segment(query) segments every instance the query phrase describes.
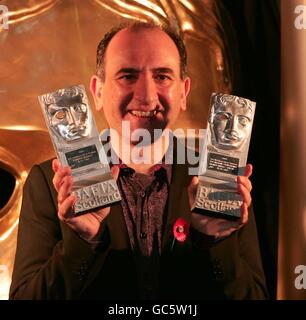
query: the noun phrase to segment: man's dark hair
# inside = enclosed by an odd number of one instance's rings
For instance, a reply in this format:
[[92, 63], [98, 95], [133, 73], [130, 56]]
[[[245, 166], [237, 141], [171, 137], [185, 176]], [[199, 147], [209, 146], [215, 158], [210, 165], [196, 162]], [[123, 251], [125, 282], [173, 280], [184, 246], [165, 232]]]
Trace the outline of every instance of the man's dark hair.
[[178, 50], [180, 58], [180, 76], [182, 80], [186, 77], [187, 71], [186, 72], [187, 64], [187, 56], [186, 49], [184, 43], [182, 39], [175, 30], [168, 26], [163, 26], [156, 24], [152, 22], [135, 22], [128, 24], [121, 24], [113, 28], [107, 33], [105, 34], [103, 38], [100, 42], [97, 48], [96, 67], [96, 73], [103, 82], [105, 81], [105, 54], [108, 46], [112, 38], [120, 31], [126, 28], [131, 31], [136, 32], [145, 29], [158, 29], [164, 32], [172, 39], [176, 46]]

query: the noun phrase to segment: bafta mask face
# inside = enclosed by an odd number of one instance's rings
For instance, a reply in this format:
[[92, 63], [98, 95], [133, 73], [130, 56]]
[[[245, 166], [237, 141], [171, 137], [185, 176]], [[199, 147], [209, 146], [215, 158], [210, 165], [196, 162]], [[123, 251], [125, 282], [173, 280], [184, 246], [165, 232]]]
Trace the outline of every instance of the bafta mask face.
[[49, 116], [49, 120], [51, 127], [56, 134], [61, 137], [68, 142], [83, 138], [87, 136], [89, 131], [88, 118], [88, 109], [86, 104], [81, 101], [77, 101], [75, 98], [71, 101], [67, 100], [64, 101], [62, 100], [56, 103], [51, 104], [47, 107], [47, 111]]
[[211, 116], [210, 123], [212, 135], [212, 142], [215, 147], [227, 150], [236, 150], [242, 147], [250, 132], [252, 120], [252, 107], [243, 99], [238, 97], [226, 95], [216, 96], [216, 97]]

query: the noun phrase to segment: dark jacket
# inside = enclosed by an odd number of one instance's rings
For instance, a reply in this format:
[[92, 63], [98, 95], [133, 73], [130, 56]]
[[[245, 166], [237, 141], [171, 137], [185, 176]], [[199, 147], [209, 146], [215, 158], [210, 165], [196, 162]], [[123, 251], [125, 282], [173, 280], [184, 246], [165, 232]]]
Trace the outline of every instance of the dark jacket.
[[[100, 229], [102, 244], [94, 249], [57, 218], [57, 194], [52, 184], [53, 173], [50, 160], [32, 168], [25, 185], [19, 226], [16, 257], [10, 294], [10, 299], [134, 299], [138, 298], [137, 276], [122, 210], [120, 204], [113, 205], [109, 215], [103, 222]], [[174, 164], [167, 208], [167, 219], [163, 231], [161, 260], [160, 265], [159, 298], [233, 299], [264, 299], [266, 295], [265, 282], [258, 245], [256, 226], [252, 209], [250, 211], [248, 224], [224, 240], [215, 242], [195, 232], [182, 244], [177, 242], [171, 249], [173, 239], [173, 225], [178, 217], [183, 217], [189, 222], [191, 217], [187, 191], [191, 178], [188, 174], [188, 165]]]

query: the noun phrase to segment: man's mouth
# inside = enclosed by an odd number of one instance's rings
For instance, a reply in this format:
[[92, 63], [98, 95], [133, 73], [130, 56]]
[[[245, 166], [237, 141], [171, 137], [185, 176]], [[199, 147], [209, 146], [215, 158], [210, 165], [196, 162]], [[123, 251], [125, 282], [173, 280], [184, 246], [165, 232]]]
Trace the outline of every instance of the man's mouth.
[[128, 112], [134, 116], [142, 118], [149, 118], [153, 117], [159, 112], [158, 110], [148, 111], [131, 110]]

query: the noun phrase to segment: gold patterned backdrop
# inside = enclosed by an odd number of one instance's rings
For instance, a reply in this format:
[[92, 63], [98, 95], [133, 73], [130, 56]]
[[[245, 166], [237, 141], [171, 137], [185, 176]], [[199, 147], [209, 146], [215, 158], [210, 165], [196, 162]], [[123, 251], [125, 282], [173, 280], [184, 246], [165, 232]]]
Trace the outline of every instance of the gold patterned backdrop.
[[[152, 20], [173, 26], [183, 37], [186, 43], [189, 61], [188, 72], [192, 79], [191, 93], [188, 102], [188, 110], [178, 120], [177, 127], [198, 129], [206, 127], [208, 105], [210, 96], [213, 91], [230, 92], [230, 85], [226, 60], [224, 56], [225, 46], [218, 18], [218, 9], [215, 1], [210, 0], [59, 0], [7, 0], [0, 3], [8, 8], [8, 28], [3, 28], [3, 14], [0, 8], [0, 104], [1, 108], [0, 127], [0, 169], [10, 173], [16, 180], [14, 189], [6, 204], [0, 208], [0, 299], [7, 299], [13, 265], [18, 225], [18, 218], [22, 195], [22, 189], [26, 176], [33, 164], [51, 158], [54, 154], [39, 106], [37, 96], [65, 86], [83, 83], [88, 90], [89, 80], [95, 69], [95, 55], [96, 47], [104, 33], [116, 24], [134, 19], [145, 21]], [[106, 128], [106, 123], [102, 114], [94, 112], [99, 129]], [[5, 180], [0, 183], [2, 191], [6, 188]]]

